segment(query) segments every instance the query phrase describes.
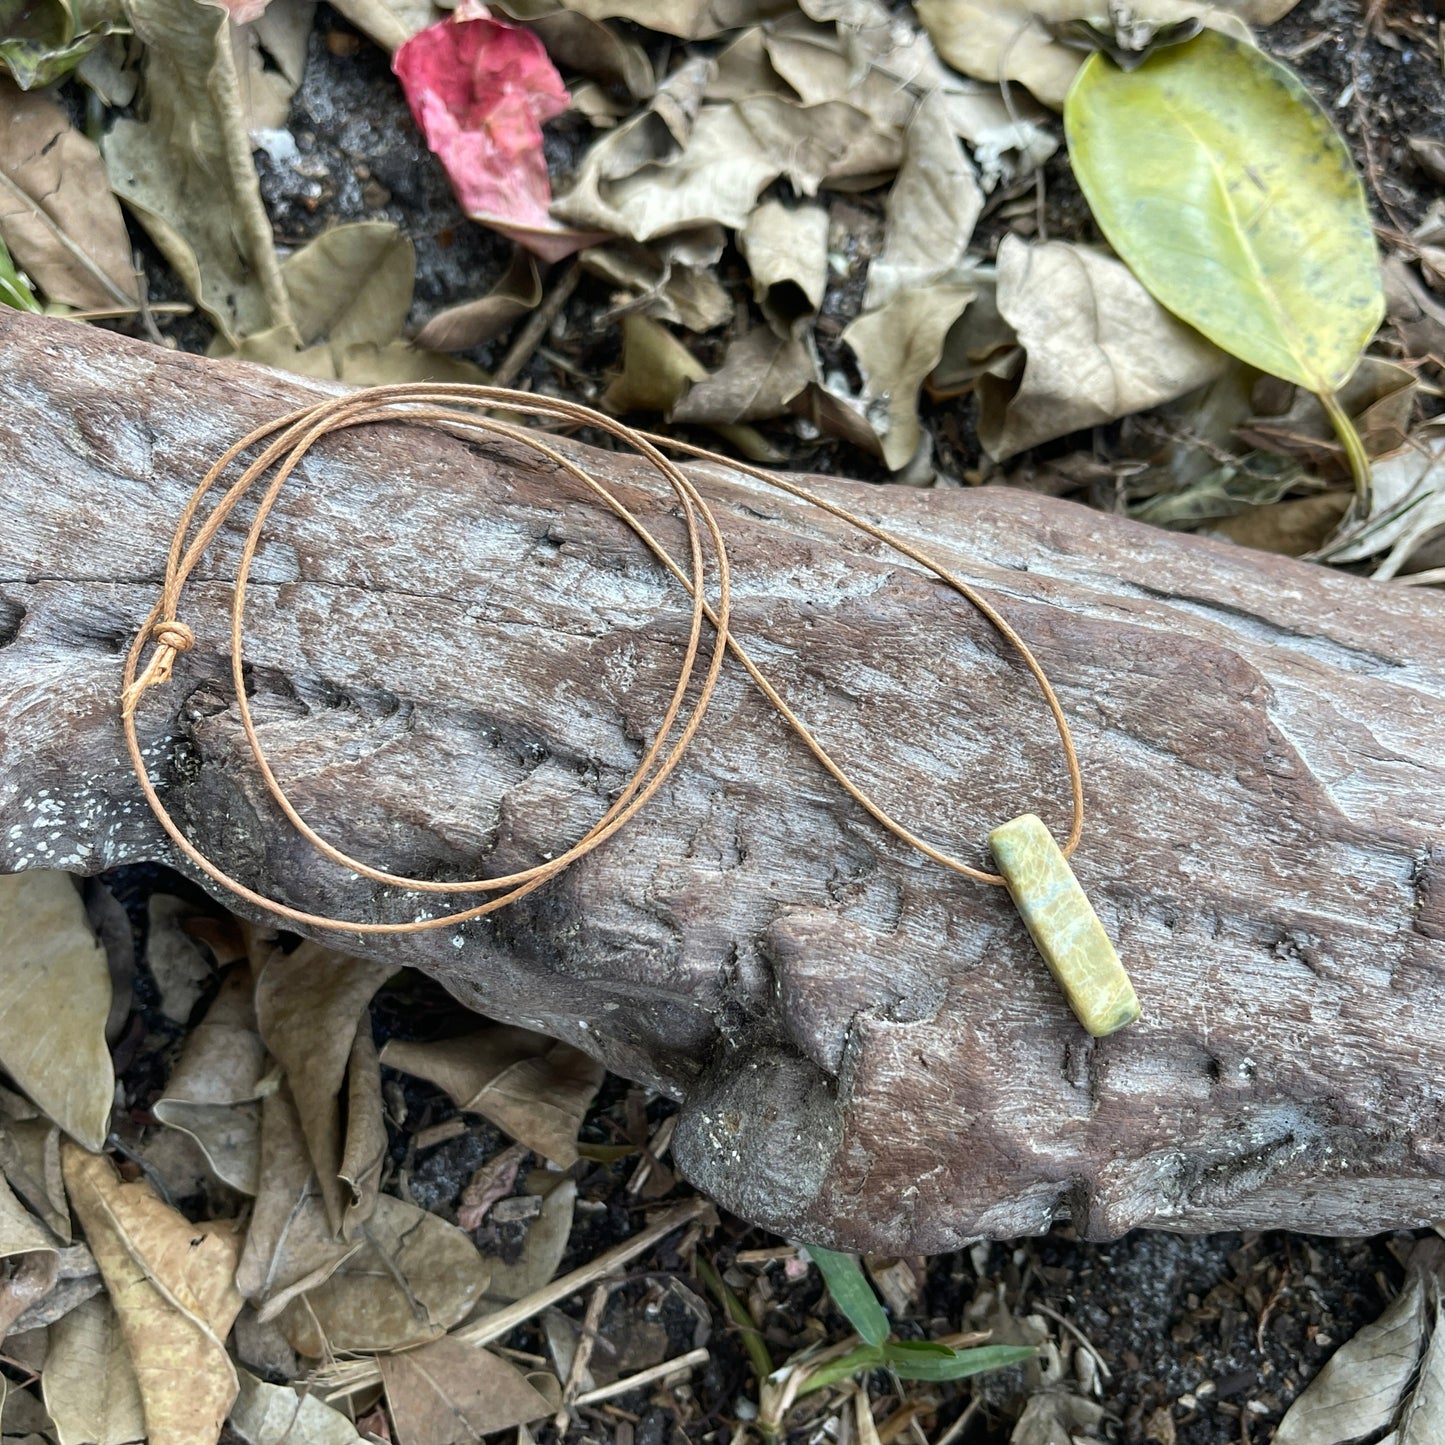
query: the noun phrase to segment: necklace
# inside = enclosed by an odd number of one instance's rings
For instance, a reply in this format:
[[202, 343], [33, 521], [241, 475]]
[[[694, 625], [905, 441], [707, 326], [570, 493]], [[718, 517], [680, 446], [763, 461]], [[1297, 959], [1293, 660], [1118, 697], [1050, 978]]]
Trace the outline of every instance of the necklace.
[[[1127, 973], [1068, 863], [1083, 833], [1084, 802], [1080, 764], [1061, 705], [1039, 662], [1015, 630], [982, 595], [923, 551], [846, 509], [777, 475], [678, 441], [640, 432], [577, 403], [467, 384], [378, 386], [305, 407], [259, 427], [227, 449], [199, 482], [178, 521], [169, 547], [162, 590], [129, 649], [124, 670], [120, 716], [139, 785], [158, 820], [185, 857], [232, 894], [299, 925], [360, 934], [406, 934], [450, 927], [489, 914], [541, 886], [620, 830], [650, 800], [680, 761], [700, 726], [729, 651], [831, 777], [883, 828], [936, 863], [977, 882], [1006, 888], [1043, 957], [1085, 1029], [1099, 1037], [1138, 1019], [1139, 1006]], [[691, 620], [682, 666], [663, 717], [635, 773], [593, 826], [573, 846], [540, 864], [507, 875], [461, 881], [408, 879], [354, 858], [318, 834], [298, 813], [269, 765], [253, 719], [243, 676], [244, 611], [251, 570], [267, 518], [289, 478], [310, 449], [328, 434], [387, 421], [509, 439], [545, 457], [616, 515], [691, 597]], [[1025, 814], [991, 830], [989, 844], [1000, 871], [986, 871], [928, 843], [890, 815], [832, 758], [731, 633], [731, 570], [724, 539], [712, 509], [685, 472], [661, 448], [725, 466], [819, 508], [922, 566], [976, 608], [1016, 652], [1036, 681], [1055, 723], [1070, 777], [1072, 822], [1062, 847], [1035, 814]], [[374, 882], [419, 893], [496, 895], [458, 911], [408, 922], [351, 921], [310, 913], [262, 895], [226, 873], [187, 838], [166, 808], [144, 762], [134, 714], [145, 691], [170, 680], [177, 655], [195, 646], [194, 632], [176, 615], [189, 577], [236, 506], [262, 483], [238, 564], [231, 613], [231, 671], [241, 723], [264, 785], [291, 825], [326, 858]], [[599, 430], [628, 445], [652, 466], [676, 497], [687, 535], [687, 566], [680, 564], [610, 488], [534, 430], [489, 413], [489, 409]], [[702, 659], [704, 622], [713, 634], [694, 699], [686, 699]], [[222, 479], [245, 451], [261, 449], [222, 491]], [[709, 545], [715, 601], [707, 600]], [[140, 660], [148, 643], [154, 647], [143, 669]]]

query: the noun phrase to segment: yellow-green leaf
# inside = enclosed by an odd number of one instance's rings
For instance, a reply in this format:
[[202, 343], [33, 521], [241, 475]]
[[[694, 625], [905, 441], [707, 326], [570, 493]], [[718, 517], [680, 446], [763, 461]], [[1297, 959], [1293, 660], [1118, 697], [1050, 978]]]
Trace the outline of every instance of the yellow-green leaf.
[[1074, 170], [1106, 238], [1161, 303], [1223, 348], [1255, 366], [1324, 394], [1343, 384], [1383, 316], [1384, 303], [1373, 232], [1361, 182], [1335, 126], [1292, 71], [1249, 46], [1208, 29], [1190, 42], [1158, 51], [1134, 72], [1124, 72], [1097, 53], [1083, 66], [1065, 102], [1065, 124]]

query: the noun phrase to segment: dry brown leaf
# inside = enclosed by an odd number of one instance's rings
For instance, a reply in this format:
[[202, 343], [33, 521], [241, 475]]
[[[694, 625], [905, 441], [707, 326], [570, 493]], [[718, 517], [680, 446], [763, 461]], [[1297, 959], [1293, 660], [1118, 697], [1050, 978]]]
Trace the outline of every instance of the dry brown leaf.
[[477, 1438], [543, 1418], [552, 1411], [549, 1402], [516, 1367], [487, 1352], [452, 1339], [443, 1339], [413, 1351], [383, 1357], [378, 1361], [400, 1445], [468, 1445]]
[[37, 1396], [8, 1380], [0, 1388], [0, 1427], [7, 1445], [49, 1445], [53, 1437], [54, 1426], [45, 1408]]
[[525, 1146], [513, 1143], [502, 1150], [475, 1171], [462, 1193], [458, 1210], [458, 1226], [467, 1231], [476, 1230], [483, 1221], [491, 1205], [510, 1193], [514, 1185], [518, 1169], [530, 1152]]
[[442, 12], [429, 0], [336, 0], [335, 9], [351, 24], [389, 53], [393, 51], [422, 29], [441, 18]]
[[1275, 1434], [1275, 1445], [1338, 1445], [1376, 1437], [1393, 1422], [1418, 1367], [1427, 1323], [1428, 1293], [1423, 1277], [1413, 1273], [1390, 1306], [1375, 1322], [1362, 1328], [1328, 1360], [1317, 1376], [1291, 1406]]
[[842, 340], [852, 348], [864, 379], [868, 418], [878, 436], [884, 460], [891, 469], [899, 470], [912, 461], [924, 439], [917, 409], [919, 388], [940, 360], [947, 333], [974, 295], [973, 287], [955, 283], [941, 283], [928, 288], [898, 291], [886, 304], [857, 318], [843, 333]]
[[388, 1137], [384, 1118], [379, 1059], [372, 1035], [370, 1017], [364, 1014], [358, 1025], [347, 1069], [347, 1087], [345, 1144], [337, 1175], [346, 1189], [342, 1234], [350, 1239], [374, 1210], [388, 1146]]
[[[812, 196], [825, 181], [834, 185], [871, 183], [896, 168], [900, 157], [900, 135], [878, 127], [866, 114], [841, 101], [806, 107], [769, 94], [703, 106], [685, 123], [708, 72], [691, 61], [660, 90], [650, 110], [597, 142], [584, 158], [572, 189], [552, 206], [553, 215], [581, 228], [602, 230], [644, 241], [677, 230], [713, 222], [735, 229], [743, 227], [763, 187], [785, 175], [802, 194]], [[664, 106], [668, 101], [678, 107], [679, 122], [670, 124]]]
[[[529, 25], [538, 35], [552, 60], [565, 69], [585, 75], [610, 88], [621, 88], [635, 103], [649, 99], [655, 93], [655, 79], [652, 65], [643, 46], [636, 41], [623, 39], [616, 30], [570, 7], [531, 18]], [[511, 7], [504, 3], [497, 8], [510, 12]]]
[[324, 1282], [291, 1300], [277, 1320], [297, 1352], [315, 1359], [331, 1352], [397, 1350], [435, 1339], [466, 1317], [481, 1297], [489, 1279], [486, 1265], [469, 1237], [455, 1226], [402, 1200], [382, 1194], [370, 1219], [360, 1227], [357, 1247]]
[[491, 1278], [486, 1292], [489, 1299], [510, 1302], [524, 1298], [552, 1281], [560, 1266], [571, 1232], [577, 1195], [576, 1181], [566, 1178], [544, 1198], [539, 1214], [530, 1224], [519, 1256], [512, 1263], [486, 1256]]
[[139, 1386], [117, 1314], [105, 1295], [83, 1302], [53, 1326], [41, 1381], [46, 1405], [54, 1421], [60, 1445], [122, 1445], [143, 1439], [146, 1432]]
[[254, 1195], [258, 1187], [260, 1112], [258, 1089], [266, 1069], [265, 1049], [257, 1030], [250, 970], [242, 966], [229, 973], [201, 1023], [191, 1031], [162, 1097], [151, 1110], [158, 1121], [192, 1136], [218, 1178], [235, 1189]]
[[783, 338], [769, 328], [757, 326], [730, 343], [720, 370], [695, 382], [672, 410], [671, 421], [716, 425], [772, 418], [784, 414], [795, 397], [818, 375], [811, 347], [803, 338]]
[[248, 133], [286, 127], [291, 100], [302, 81], [315, 10], [315, 0], [269, 0], [263, 14], [249, 24], [233, 24], [230, 29], [245, 126]]
[[58, 1261], [54, 1247], [48, 1244], [41, 1248], [17, 1254], [16, 1260], [0, 1285], [0, 1341], [4, 1340], [19, 1319], [33, 1307], [40, 1305], [56, 1286], [58, 1272]]
[[963, 262], [984, 198], [973, 167], [953, 133], [943, 97], [936, 93], [922, 98], [911, 116], [906, 134], [904, 159], [886, 202], [887, 217], [883, 252], [869, 265], [864, 311], [880, 308], [901, 291], [925, 287], [954, 276]]
[[1271, 552], [1299, 557], [1323, 545], [1349, 509], [1352, 494], [1343, 490], [1290, 499], [1247, 509], [1235, 516], [1222, 518], [1211, 524], [1210, 530], [1221, 534], [1240, 544]]
[[[26, 1209], [11, 1190], [4, 1177], [0, 1175], [0, 1259], [37, 1252], [56, 1253], [57, 1243], [49, 1231]], [[7, 1327], [19, 1315], [18, 1309], [5, 1323]], [[4, 1310], [0, 1307], [0, 1321], [4, 1321]]]
[[138, 39], [146, 45], [145, 120], [121, 119], [104, 138], [102, 153], [113, 190], [134, 212], [198, 302], [227, 337], [291, 323], [270, 226], [253, 164], [225, 10], [189, 0], [129, 0], [127, 15]]
[[1324, 547], [1320, 554], [1334, 563], [1353, 563], [1386, 553], [1371, 575], [1382, 580], [1395, 577], [1418, 548], [1445, 528], [1445, 429], [1433, 424], [1420, 429], [1399, 452], [1373, 460], [1373, 503], [1371, 515], [1362, 522], [1349, 522], [1340, 538]]
[[577, 1159], [576, 1138], [587, 1108], [605, 1074], [602, 1065], [573, 1047], [520, 1028], [498, 1025], [464, 1037], [427, 1044], [388, 1041], [382, 1052], [382, 1062], [414, 1076], [426, 1078], [449, 1094], [459, 1109], [483, 1115], [516, 1140], [565, 1169]]
[[1213, 379], [1228, 363], [1226, 355], [1162, 308], [1122, 262], [1100, 250], [1061, 241], [1030, 245], [1010, 234], [998, 248], [997, 307], [1027, 353], [1018, 387], [988, 374], [979, 379], [979, 437], [992, 457], [1001, 460], [1039, 443], [1169, 401]]
[[[1072, 80], [1084, 58], [1084, 52], [1056, 40], [1053, 28], [1078, 19], [1097, 20], [1102, 12], [1095, 0], [918, 0], [916, 12], [941, 57], [960, 72], [995, 84], [1004, 79], [1023, 85], [1040, 101], [1059, 110]], [[1137, 0], [1128, 8], [1136, 18], [1166, 24], [1192, 18], [1246, 40], [1250, 33], [1237, 12], [1244, 7], [1215, 7], [1199, 0]], [[1283, 4], [1287, 10], [1294, 0], [1254, 0], [1259, 7]]]
[[204, 1445], [217, 1439], [237, 1390], [236, 1373], [223, 1344], [243, 1300], [233, 1284], [241, 1240], [234, 1221], [190, 1222], [159, 1199], [146, 1182], [123, 1183], [108, 1159], [66, 1142], [62, 1161], [72, 1204], [94, 1254], [122, 1328], [142, 1397], [149, 1445]]
[[[790, 8], [791, 0], [564, 0], [566, 9], [594, 20], [618, 19], [631, 21], [652, 30], [682, 39], [707, 39], [727, 31], [741, 28]], [[531, 20], [538, 16], [555, 12], [559, 7], [559, 0], [508, 0], [506, 10], [517, 18]]]
[[296, 1292], [323, 1281], [355, 1247], [337, 1238], [330, 1225], [297, 1113], [288, 1088], [283, 1084], [264, 1099], [260, 1135], [260, 1166], [257, 1196], [236, 1276], [237, 1288], [248, 1299], [271, 1308], [263, 1313], [268, 1318]]
[[535, 258], [520, 247], [516, 247], [507, 270], [488, 294], [475, 300], [448, 307], [434, 316], [423, 326], [414, 339], [415, 346], [442, 352], [464, 350], [503, 335], [519, 319], [537, 306], [542, 298], [542, 286]]
[[112, 997], [107, 957], [89, 928], [80, 896], [69, 874], [35, 869], [0, 879], [0, 935], [7, 943], [0, 955], [0, 1063], [17, 1085], [53, 1121], [79, 1142], [99, 1150], [106, 1139], [116, 1083], [104, 1031]]
[[183, 926], [197, 913], [194, 906], [174, 896], [156, 892], [147, 902], [147, 935], [145, 961], [158, 990], [160, 1011], [173, 1022], [188, 1023], [196, 1004], [213, 978], [212, 959]]
[[0, 235], [16, 260], [49, 301], [82, 309], [135, 309], [138, 294], [129, 241], [119, 207], [112, 195], [97, 145], [72, 127], [66, 113], [44, 91], [21, 91], [7, 78], [0, 78]]
[[673, 234], [647, 247], [628, 240], [586, 250], [580, 258], [584, 269], [628, 293], [614, 299], [609, 315], [636, 313], [703, 332], [723, 323], [733, 314], [733, 300], [718, 280], [715, 267], [727, 243], [721, 227], [709, 226]]
[[[340, 1174], [345, 1145], [340, 1095], [360, 1024], [367, 1020], [367, 1007], [376, 990], [396, 971], [395, 966], [350, 957], [308, 941], [289, 954], [275, 950], [257, 978], [255, 1001], [259, 1032], [267, 1047], [285, 1072], [333, 1231], [341, 1234], [347, 1219]], [[370, 1119], [357, 1125], [370, 1131]]]
[[362, 1438], [349, 1420], [314, 1394], [303, 1394], [291, 1386], [266, 1383], [245, 1371], [239, 1371], [239, 1395], [230, 1417], [230, 1426], [250, 1445], [361, 1445]]
[[790, 335], [820, 309], [827, 284], [829, 219], [826, 209], [817, 205], [790, 205], [778, 200], [767, 200], [752, 211], [737, 241], [750, 270], [754, 295], [765, 316], [780, 336]]

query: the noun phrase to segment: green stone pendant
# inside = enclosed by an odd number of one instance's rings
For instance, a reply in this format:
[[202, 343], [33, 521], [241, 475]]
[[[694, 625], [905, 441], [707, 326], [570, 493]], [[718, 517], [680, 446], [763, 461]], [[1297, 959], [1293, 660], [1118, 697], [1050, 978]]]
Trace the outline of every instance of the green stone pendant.
[[1092, 1036], [1105, 1036], [1139, 1019], [1140, 1009], [1132, 984], [1112, 944], [1057, 843], [1037, 815], [1024, 814], [990, 832], [989, 843], [1008, 890], [1035, 943], [1080, 1022]]

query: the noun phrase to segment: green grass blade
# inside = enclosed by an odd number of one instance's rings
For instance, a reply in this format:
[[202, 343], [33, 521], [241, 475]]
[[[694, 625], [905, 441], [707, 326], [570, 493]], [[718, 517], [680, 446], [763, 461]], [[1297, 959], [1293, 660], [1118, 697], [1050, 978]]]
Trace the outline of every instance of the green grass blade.
[[869, 1345], [880, 1346], [889, 1336], [890, 1326], [887, 1316], [858, 1262], [853, 1256], [815, 1246], [808, 1246], [808, 1254], [817, 1265], [836, 1304], [862, 1339]]
[[725, 1283], [712, 1263], [700, 1253], [696, 1256], [697, 1271], [707, 1287], [718, 1301], [730, 1321], [739, 1331], [754, 1371], [759, 1388], [773, 1371], [774, 1367], [767, 1345], [744, 1304]]
[[799, 1398], [866, 1371], [876, 1368], [884, 1363], [884, 1351], [880, 1346], [862, 1345], [840, 1358], [823, 1365], [807, 1377], [797, 1393]]
[[915, 1342], [894, 1342], [883, 1346], [883, 1363], [901, 1379], [928, 1382], [940, 1382], [960, 1379], [983, 1372], [1008, 1367], [1037, 1357], [1037, 1350], [1031, 1347], [1013, 1346], [986, 1346], [962, 1350], [948, 1350], [948, 1358], [910, 1347]]
[[0, 240], [0, 303], [18, 310], [34, 313], [42, 312], [42, 308], [25, 278], [18, 272], [4, 243]]

